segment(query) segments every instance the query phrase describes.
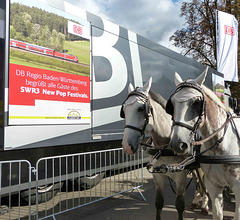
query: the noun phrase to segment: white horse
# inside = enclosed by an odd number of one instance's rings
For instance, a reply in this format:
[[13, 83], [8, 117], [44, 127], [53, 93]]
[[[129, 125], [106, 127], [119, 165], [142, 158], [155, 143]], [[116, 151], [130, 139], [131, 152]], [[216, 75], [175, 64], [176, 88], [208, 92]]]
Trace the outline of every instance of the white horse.
[[[150, 133], [153, 140], [153, 146], [160, 150], [164, 145], [168, 145], [170, 141], [169, 137], [171, 130], [171, 118], [165, 111], [166, 101], [160, 95], [150, 91], [152, 81], [152, 77], [142, 88], [134, 88], [130, 82], [128, 90], [129, 94], [122, 106], [121, 113], [121, 117], [125, 118], [126, 122], [122, 144], [124, 150], [129, 154], [134, 154], [138, 149], [139, 143], [144, 135]], [[155, 204], [156, 208], [156, 220], [162, 219], [160, 215], [164, 204], [163, 191], [164, 193], [164, 184], [167, 177], [170, 177], [176, 184], [176, 208], [178, 212], [179, 219], [183, 219], [183, 212], [185, 208], [184, 198], [185, 194], [187, 177], [189, 170], [185, 170], [178, 173], [168, 173], [164, 174], [158, 173], [153, 173], [153, 177], [157, 191], [156, 194]], [[162, 164], [178, 163], [183, 160], [183, 156], [163, 156], [153, 165], [158, 166]]]
[[[219, 163], [223, 163], [222, 160], [218, 160], [216, 164], [212, 164], [215, 159], [222, 159], [226, 160], [235, 158], [239, 160], [240, 150], [239, 148], [240, 144], [240, 119], [235, 116], [233, 112], [224, 105], [211, 90], [203, 86], [207, 72], [207, 68], [200, 76], [193, 80], [186, 80], [184, 83], [179, 75], [175, 72], [175, 83], [177, 86], [176, 92], [171, 96], [168, 102], [166, 111], [171, 114], [173, 118], [173, 122], [171, 140], [171, 145], [174, 151], [181, 155], [191, 155], [196, 144], [201, 144], [200, 153], [196, 157], [203, 158], [211, 158], [211, 161], [206, 161], [200, 164], [205, 176], [204, 180], [212, 202], [213, 220], [223, 220], [223, 199], [222, 192], [225, 186], [229, 186], [235, 194], [236, 202], [234, 220], [240, 220], [240, 163], [236, 164], [217, 164]], [[195, 138], [195, 134], [199, 132], [203, 140], [197, 141]]]

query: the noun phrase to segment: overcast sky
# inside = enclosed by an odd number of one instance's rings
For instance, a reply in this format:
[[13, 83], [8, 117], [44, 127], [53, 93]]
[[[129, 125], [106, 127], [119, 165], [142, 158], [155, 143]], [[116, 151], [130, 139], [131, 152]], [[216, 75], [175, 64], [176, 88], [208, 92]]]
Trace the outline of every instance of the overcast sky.
[[67, 0], [70, 2], [94, 14], [98, 15], [132, 31], [156, 42], [162, 45], [178, 52], [181, 51], [177, 48], [175, 48], [169, 40], [169, 38], [177, 29], [181, 29], [184, 25], [184, 19], [179, 17], [181, 6], [183, 1], [191, 1], [189, 0]]

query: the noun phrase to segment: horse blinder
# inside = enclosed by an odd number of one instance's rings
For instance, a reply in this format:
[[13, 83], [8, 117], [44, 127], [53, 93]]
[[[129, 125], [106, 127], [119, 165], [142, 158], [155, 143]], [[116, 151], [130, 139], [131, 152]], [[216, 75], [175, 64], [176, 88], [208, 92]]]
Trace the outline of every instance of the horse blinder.
[[172, 95], [168, 100], [166, 106], [166, 113], [167, 113], [172, 116], [173, 116], [174, 110], [174, 109], [171, 99]]
[[144, 106], [145, 110], [145, 117], [148, 117], [150, 112], [153, 113], [151, 112], [152, 110], [150, 103], [145, 103], [145, 108]]
[[[150, 114], [148, 113], [152, 113], [152, 107], [149, 105], [151, 104], [145, 103], [145, 108], [144, 106], [145, 110], [145, 115], [146, 117]], [[124, 107], [124, 105], [122, 105], [120, 112], [120, 117], [124, 119], [125, 119], [125, 114], [123, 109]]]
[[125, 119], [125, 114], [123, 108], [125, 106], [122, 105], [120, 112], [120, 117], [124, 119]]

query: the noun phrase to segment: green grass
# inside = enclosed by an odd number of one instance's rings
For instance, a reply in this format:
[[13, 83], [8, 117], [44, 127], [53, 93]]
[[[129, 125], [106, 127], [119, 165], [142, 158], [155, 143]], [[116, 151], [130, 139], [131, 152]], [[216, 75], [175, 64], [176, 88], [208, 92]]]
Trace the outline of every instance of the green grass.
[[79, 60], [79, 63], [81, 63], [85, 64], [90, 65], [90, 41], [66, 41], [64, 45], [64, 49], [66, 49], [69, 51], [66, 53], [71, 54], [77, 56]]
[[90, 67], [84, 66], [79, 65], [75, 63], [65, 62], [64, 60], [56, 59], [46, 56], [41, 56], [34, 53], [30, 53], [23, 50], [16, 50], [11, 48], [10, 51], [10, 63], [28, 66], [33, 67], [50, 70], [67, 73], [79, 75], [82, 75], [89, 76], [90, 71]]

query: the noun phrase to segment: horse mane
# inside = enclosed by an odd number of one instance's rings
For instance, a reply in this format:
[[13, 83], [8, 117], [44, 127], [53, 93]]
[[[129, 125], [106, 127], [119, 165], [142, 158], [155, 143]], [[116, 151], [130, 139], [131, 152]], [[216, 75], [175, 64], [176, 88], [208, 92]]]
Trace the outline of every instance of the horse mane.
[[205, 86], [203, 84], [202, 88], [205, 94], [206, 95], [216, 104], [227, 112], [232, 111], [234, 111], [229, 107], [228, 107], [221, 102], [219, 98], [218, 98], [214, 92]]
[[150, 97], [156, 102], [161, 105], [165, 110], [166, 108], [166, 104], [167, 102], [161, 95], [150, 90], [149, 93]]

